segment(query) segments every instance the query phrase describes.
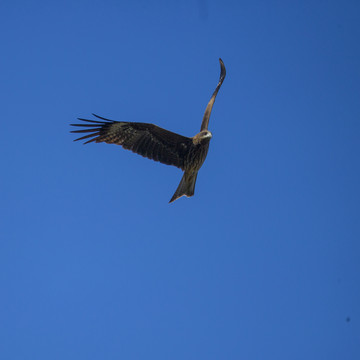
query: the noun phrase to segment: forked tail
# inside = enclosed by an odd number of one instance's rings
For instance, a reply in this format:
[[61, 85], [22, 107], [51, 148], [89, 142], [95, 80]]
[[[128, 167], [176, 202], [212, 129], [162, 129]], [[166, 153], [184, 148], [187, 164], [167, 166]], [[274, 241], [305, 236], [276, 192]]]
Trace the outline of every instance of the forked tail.
[[189, 173], [185, 172], [182, 178], [178, 187], [173, 196], [169, 202], [170, 203], [183, 196], [185, 196], [190, 197], [194, 195], [195, 186], [197, 177], [197, 172], [193, 173], [195, 172]]

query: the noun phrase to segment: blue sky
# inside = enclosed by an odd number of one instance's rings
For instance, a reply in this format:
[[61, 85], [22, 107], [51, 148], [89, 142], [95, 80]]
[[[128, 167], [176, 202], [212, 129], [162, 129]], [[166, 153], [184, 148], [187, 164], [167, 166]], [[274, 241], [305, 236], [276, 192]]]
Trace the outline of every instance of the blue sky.
[[[360, 359], [360, 164], [360, 4], [356, 1], [119, 1], [18, 1], [3, 1], [0, 6], [1, 66], [0, 97], [1, 101], [0, 286], [0, 359], [229, 359]], [[208, 157], [198, 176], [195, 197], [167, 204], [182, 176], [181, 170], [144, 159], [115, 145], [74, 143], [69, 124], [95, 113], [115, 120], [149, 122], [190, 137], [198, 132], [205, 107], [219, 79], [219, 56], [224, 60], [228, 73], [216, 100], [209, 127], [213, 134]]]

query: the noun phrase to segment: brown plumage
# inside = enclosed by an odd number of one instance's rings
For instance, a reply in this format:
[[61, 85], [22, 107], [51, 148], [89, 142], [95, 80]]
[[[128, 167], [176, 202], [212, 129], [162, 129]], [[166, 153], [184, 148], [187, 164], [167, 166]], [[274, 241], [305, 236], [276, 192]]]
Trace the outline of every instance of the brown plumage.
[[195, 184], [198, 172], [206, 158], [212, 133], [208, 130], [208, 125], [213, 105], [217, 94], [221, 86], [226, 74], [225, 67], [221, 59], [219, 59], [221, 68], [220, 78], [216, 88], [206, 108], [201, 126], [200, 133], [191, 138], [180, 135], [169, 131], [152, 124], [132, 122], [122, 122], [110, 120], [93, 114], [98, 120], [78, 119], [88, 124], [70, 124], [74, 126], [82, 127], [84, 129], [71, 131], [73, 133], [84, 133], [88, 134], [73, 141], [90, 139], [83, 144], [93, 142], [104, 142], [110, 144], [117, 144], [140, 155], [167, 165], [173, 165], [183, 170], [184, 174], [179, 185], [170, 202], [172, 202], [184, 195], [190, 197], [194, 195]]

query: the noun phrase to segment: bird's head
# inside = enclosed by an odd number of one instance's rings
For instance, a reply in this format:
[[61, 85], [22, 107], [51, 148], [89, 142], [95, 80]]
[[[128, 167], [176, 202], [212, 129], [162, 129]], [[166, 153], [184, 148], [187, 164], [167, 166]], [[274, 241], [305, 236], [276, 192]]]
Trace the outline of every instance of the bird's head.
[[204, 130], [202, 131], [193, 137], [193, 142], [195, 145], [206, 142], [210, 141], [211, 137], [212, 139], [212, 134], [211, 132], [207, 130]]

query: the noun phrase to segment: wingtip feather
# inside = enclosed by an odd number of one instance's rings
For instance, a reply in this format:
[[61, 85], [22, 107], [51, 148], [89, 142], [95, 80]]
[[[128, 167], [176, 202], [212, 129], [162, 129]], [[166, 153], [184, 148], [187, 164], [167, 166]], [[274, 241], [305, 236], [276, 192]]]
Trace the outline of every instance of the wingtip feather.
[[113, 122], [113, 120], [108, 119], [93, 113], [92, 114], [93, 116], [100, 119], [110, 122]]
[[220, 79], [224, 80], [223, 79], [225, 78], [226, 74], [226, 69], [223, 61], [220, 57], [219, 59], [221, 70]]

